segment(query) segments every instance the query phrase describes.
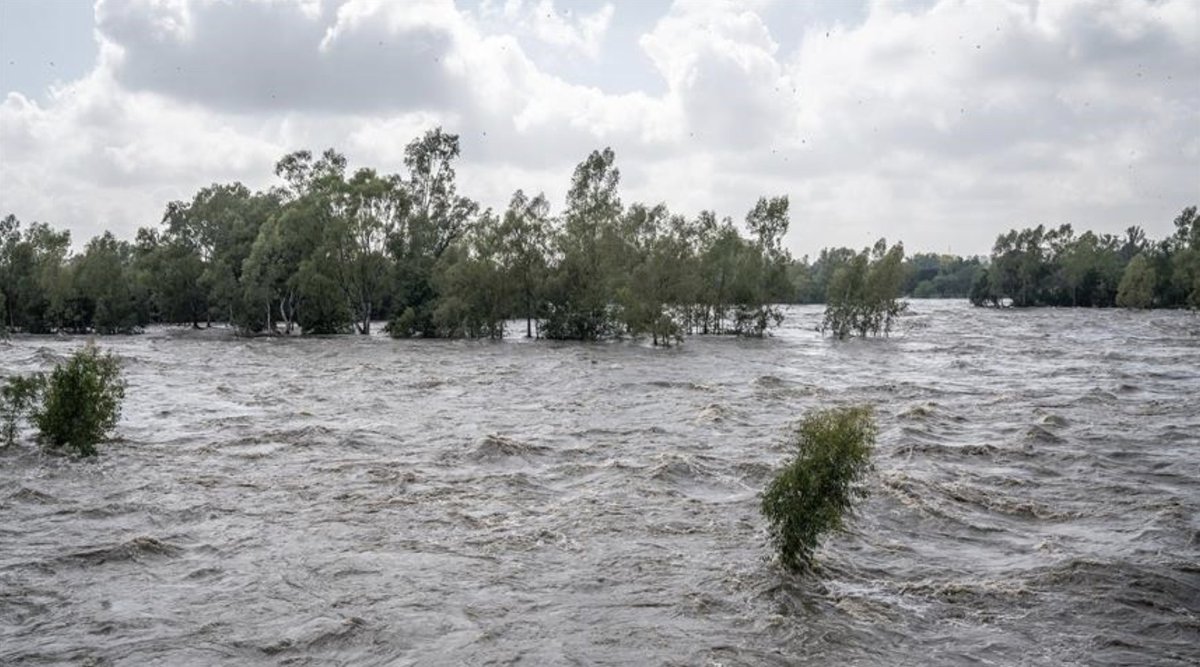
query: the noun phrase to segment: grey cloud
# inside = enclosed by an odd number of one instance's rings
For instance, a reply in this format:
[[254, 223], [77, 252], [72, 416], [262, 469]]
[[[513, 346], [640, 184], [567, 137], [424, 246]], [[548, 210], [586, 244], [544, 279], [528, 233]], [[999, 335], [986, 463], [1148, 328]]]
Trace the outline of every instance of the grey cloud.
[[446, 73], [445, 58], [453, 49], [452, 35], [437, 26], [418, 27], [395, 33], [376, 23], [355, 31], [351, 39], [335, 39], [325, 51], [319, 47], [335, 16], [328, 5], [320, 16], [306, 15], [300, 6], [291, 3], [217, 2], [191, 4], [186, 36], [163, 31], [163, 15], [104, 3], [97, 8], [98, 31], [124, 50], [124, 56], [115, 66], [114, 77], [130, 90], [155, 92], [220, 111], [248, 112], [271, 111], [344, 112], [431, 110], [452, 108], [463, 97], [462, 82]]

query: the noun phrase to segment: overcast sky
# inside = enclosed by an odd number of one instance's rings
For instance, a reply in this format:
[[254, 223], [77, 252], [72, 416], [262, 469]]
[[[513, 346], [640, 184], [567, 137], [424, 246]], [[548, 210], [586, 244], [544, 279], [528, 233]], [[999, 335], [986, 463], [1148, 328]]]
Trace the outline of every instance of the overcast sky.
[[863, 246], [883, 235], [916, 250], [986, 253], [998, 233], [1015, 226], [1065, 223], [1112, 233], [1139, 223], [1155, 238], [1167, 234], [1179, 209], [1200, 202], [1200, 0], [1041, 0], [768, 1], [434, 0], [99, 0], [0, 0], [0, 212], [69, 228], [77, 244], [106, 228], [129, 239], [137, 227], [158, 224], [167, 200], [186, 198], [208, 183], [239, 180], [256, 189], [271, 186], [273, 162], [294, 149], [336, 147], [356, 166], [399, 172], [404, 145], [436, 124], [461, 136], [460, 191], [498, 209], [515, 189], [546, 192], [559, 211], [573, 167], [592, 149], [611, 146], [617, 153], [623, 201], [659, 202], [690, 216], [705, 208], [741, 220], [759, 195], [787, 194], [793, 207], [788, 246], [799, 256], [829, 245]]

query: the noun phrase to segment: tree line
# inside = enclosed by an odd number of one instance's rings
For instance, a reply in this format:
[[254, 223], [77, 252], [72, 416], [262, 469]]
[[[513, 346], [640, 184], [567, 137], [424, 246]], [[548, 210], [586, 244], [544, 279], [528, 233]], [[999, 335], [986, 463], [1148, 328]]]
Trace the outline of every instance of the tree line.
[[1135, 273], [1126, 292], [1136, 296], [1150, 275], [1150, 299], [1123, 298], [1126, 305], [1175, 306], [1196, 302], [1195, 275], [1195, 208], [1172, 238], [1154, 245], [1137, 235], [1131, 245], [1103, 236], [1040, 228], [1002, 235], [991, 258], [922, 254], [905, 257], [902, 245], [823, 249], [815, 259], [793, 257], [781, 244], [790, 224], [788, 197], [761, 197], [740, 224], [707, 210], [691, 218], [673, 213], [663, 204], [623, 203], [619, 193], [620, 173], [611, 149], [594, 151], [574, 169], [563, 210], [554, 216], [545, 195], [515, 191], [505, 211], [493, 211], [458, 193], [455, 168], [459, 137], [435, 128], [407, 145], [401, 173], [385, 174], [365, 167], [351, 172], [337, 151], [288, 153], [274, 165], [279, 185], [256, 192], [237, 182], [204, 187], [188, 201], [170, 201], [158, 226], [139, 229], [131, 242], [105, 232], [72, 253], [69, 233], [39, 222], [25, 226], [11, 214], [0, 221], [0, 329], [18, 332], [128, 333], [152, 323], [208, 324], [226, 321], [243, 333], [370, 334], [373, 321], [385, 321], [387, 333], [397, 337], [502, 337], [508, 320], [524, 320], [525, 335], [557, 339], [595, 340], [620, 336], [644, 336], [667, 345], [689, 334], [762, 335], [782, 320], [779, 303], [829, 303], [825, 327], [837, 335], [886, 332], [899, 312], [895, 297], [971, 297], [977, 304], [1048, 305], [1113, 305], [1127, 265]]
[[1174, 220], [1174, 233], [1158, 241], [1150, 241], [1138, 226], [1129, 227], [1123, 236], [1087, 232], [1077, 235], [1071, 225], [1049, 228], [1042, 226], [1010, 231], [998, 237], [987, 266], [978, 276], [970, 292], [970, 299], [976, 305], [1027, 307], [1037, 306], [1159, 308], [1200, 308], [1200, 218], [1194, 205], [1184, 209]]
[[656, 343], [670, 343], [689, 333], [761, 335], [781, 319], [777, 303], [789, 301], [788, 269], [793, 260], [781, 244], [790, 222], [787, 197], [761, 198], [744, 219], [745, 234], [732, 220], [707, 211], [691, 219], [671, 214], [665, 205], [623, 204], [618, 191], [620, 176], [612, 150], [595, 151], [574, 169], [563, 213], [552, 217], [546, 197], [515, 191], [506, 210], [496, 213], [457, 193], [454, 163], [459, 154], [458, 137], [434, 128], [406, 146], [403, 174], [382, 174], [366, 167], [350, 173], [344, 156], [330, 149], [317, 157], [305, 150], [286, 155], [275, 166], [283, 184], [257, 193], [238, 183], [209, 185], [189, 200], [168, 203], [160, 227], [139, 229], [132, 243], [105, 233], [90, 240], [80, 253], [71, 254], [69, 234], [39, 222], [25, 227], [11, 214], [0, 223], [0, 315], [8, 331], [128, 333], [152, 322], [203, 324], [225, 320], [245, 333], [370, 333], [373, 321], [385, 320], [388, 333], [398, 337], [501, 337], [507, 319], [524, 319], [526, 335], [550, 338], [592, 340], [624, 335], [647, 336]]

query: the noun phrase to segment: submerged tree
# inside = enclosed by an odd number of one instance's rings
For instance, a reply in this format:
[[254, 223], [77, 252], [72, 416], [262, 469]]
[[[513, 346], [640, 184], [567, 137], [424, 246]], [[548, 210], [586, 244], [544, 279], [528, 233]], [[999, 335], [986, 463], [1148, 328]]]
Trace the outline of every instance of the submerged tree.
[[392, 337], [436, 336], [439, 330], [433, 319], [438, 299], [434, 278], [438, 263], [451, 246], [467, 232], [479, 209], [478, 203], [457, 194], [456, 175], [453, 164], [460, 152], [458, 136], [446, 133], [438, 127], [406, 146], [404, 162], [410, 173], [404, 184], [409, 202], [388, 241], [389, 251], [394, 267], [393, 313], [387, 328]]
[[44, 384], [44, 377], [40, 373], [26, 376], [16, 375], [6, 378], [0, 388], [0, 438], [6, 446], [15, 444], [21, 422], [28, 417], [29, 412], [40, 393]]
[[548, 284], [543, 334], [550, 339], [596, 340], [615, 334], [618, 326], [613, 300], [618, 261], [623, 257], [619, 225], [623, 207], [617, 191], [620, 178], [613, 151], [607, 148], [602, 151], [594, 151], [575, 168], [568, 194], [563, 226], [553, 240], [556, 259]]
[[1153, 293], [1156, 280], [1155, 271], [1145, 253], [1140, 253], [1129, 262], [1119, 285], [1116, 303], [1119, 307], [1142, 309], [1151, 307], [1153, 303]]
[[386, 320], [388, 333], [396, 337], [500, 336], [502, 320], [523, 319], [526, 336], [581, 340], [629, 336], [669, 345], [692, 333], [761, 336], [782, 321], [781, 303], [827, 303], [825, 329], [837, 336], [887, 334], [903, 306], [900, 297], [969, 297], [976, 306], [1115, 306], [1128, 277], [1121, 303], [1148, 303], [1150, 307], [1200, 307], [1200, 227], [1195, 206], [1183, 210], [1170, 237], [1152, 242], [1138, 226], [1117, 235], [1075, 231], [1070, 225], [1013, 230], [998, 237], [989, 260], [924, 253], [906, 259], [899, 245], [876, 252], [834, 248], [794, 261], [782, 244], [790, 224], [788, 197], [760, 197], [741, 224], [706, 210], [691, 218], [672, 213], [665, 204], [623, 203], [618, 190], [620, 175], [612, 149], [592, 151], [572, 172], [565, 210], [555, 217], [544, 196], [516, 191], [504, 212], [496, 217], [456, 190], [459, 138], [436, 127], [406, 145], [402, 174], [366, 168], [348, 172], [346, 157], [331, 148], [316, 156], [305, 149], [284, 155], [276, 164], [277, 186], [256, 192], [239, 183], [213, 183], [189, 198], [168, 203], [159, 227], [139, 229], [132, 244], [102, 233], [73, 253], [70, 234], [43, 223], [24, 225], [10, 214], [0, 220], [0, 333], [131, 333], [152, 322], [204, 326], [225, 320], [241, 333], [368, 334], [376, 320]]
[[110, 354], [101, 354], [95, 346], [88, 345], [57, 366], [46, 378], [40, 405], [34, 409], [32, 417], [43, 442], [52, 447], [71, 449], [83, 457], [97, 454], [96, 444], [106, 438], [118, 421], [126, 385], [121, 376], [119, 360]]
[[88, 344], [52, 370], [48, 375], [37, 374], [7, 377], [0, 389], [0, 434], [6, 444], [14, 444], [21, 420], [28, 419], [36, 426], [41, 442], [51, 448], [66, 448], [84, 457], [97, 454], [96, 444], [107, 437], [119, 419], [125, 388], [118, 359], [110, 354], [101, 354], [94, 345]]
[[[1195, 206], [1184, 209], [1175, 220], [1176, 233], [1156, 243], [1148, 240], [1143, 230], [1135, 226], [1127, 229], [1124, 236], [1086, 232], [1077, 236], [1070, 225], [1048, 229], [1043, 226], [1007, 232], [998, 237], [991, 256], [991, 265], [971, 290], [973, 304], [998, 306], [1007, 303], [1014, 307], [1052, 306], [1069, 307], [1110, 307], [1115, 305], [1146, 304], [1138, 307], [1200, 307], [1200, 240]], [[1152, 283], [1147, 295], [1147, 283]]]
[[822, 330], [830, 332], [835, 338], [842, 339], [852, 336], [889, 335], [894, 321], [906, 308], [906, 304], [898, 300], [904, 277], [903, 268], [904, 248], [899, 243], [889, 248], [885, 239], [880, 239], [873, 248], [865, 249], [836, 270], [829, 284]]
[[409, 203], [407, 194], [397, 177], [381, 177], [370, 169], [360, 169], [349, 182], [339, 184], [339, 191], [334, 194], [336, 209], [331, 216], [325, 232], [326, 251], [332, 260], [336, 279], [353, 311], [358, 333], [369, 334], [371, 320], [378, 311], [384, 296], [389, 267], [386, 251], [386, 243], [407, 213]]
[[768, 328], [778, 325], [784, 317], [775, 304], [777, 297], [786, 290], [787, 272], [790, 257], [781, 244], [789, 226], [789, 199], [785, 196], [772, 198], [761, 197], [746, 217], [746, 224], [754, 241], [743, 252], [737, 275], [739, 279], [737, 301], [738, 305], [734, 318], [736, 333], [761, 337]]
[[826, 534], [842, 528], [856, 500], [866, 497], [867, 491], [860, 481], [871, 468], [871, 457], [877, 429], [870, 407], [850, 407], [824, 410], [811, 413], [804, 418], [796, 433], [795, 456], [771, 482], [762, 498], [761, 511], [768, 522], [769, 534], [783, 566], [790, 570], [799, 571], [811, 567], [815, 551]]
[[[76, 293], [86, 309], [91, 314], [90, 327], [99, 333], [129, 333], [149, 323], [149, 298], [143, 287], [132, 275], [132, 262], [133, 248], [126, 242], [119, 241], [108, 232], [89, 241], [83, 255], [77, 259], [74, 276]], [[89, 325], [85, 322], [80, 328], [86, 332]]]
[[508, 208], [496, 232], [496, 252], [504, 273], [502, 279], [511, 285], [513, 292], [512, 314], [525, 318], [527, 337], [533, 337], [533, 321], [544, 315], [543, 297], [544, 285], [548, 272], [549, 245], [552, 233], [549, 216], [549, 204], [541, 192], [531, 199], [521, 190], [517, 190], [512, 197]]

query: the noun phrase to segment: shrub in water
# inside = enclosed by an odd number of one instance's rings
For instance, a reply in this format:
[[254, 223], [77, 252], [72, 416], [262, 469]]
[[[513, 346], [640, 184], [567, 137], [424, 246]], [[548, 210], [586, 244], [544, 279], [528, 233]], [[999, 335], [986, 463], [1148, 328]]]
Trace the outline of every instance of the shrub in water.
[[870, 468], [870, 459], [877, 431], [871, 409], [864, 406], [817, 411], [806, 416], [797, 431], [797, 455], [769, 485], [762, 499], [761, 511], [769, 523], [770, 536], [784, 567], [794, 571], [803, 570], [811, 565], [814, 552], [823, 536], [830, 531], [840, 529], [855, 500], [866, 496], [866, 490], [858, 483]]
[[52, 447], [66, 447], [83, 456], [96, 455], [96, 443], [106, 438], [118, 421], [125, 388], [117, 358], [109, 354], [101, 354], [95, 346], [89, 344], [51, 372], [45, 381], [41, 405], [33, 411], [33, 420], [43, 442]]
[[15, 443], [20, 421], [32, 406], [40, 392], [44, 383], [44, 377], [40, 373], [28, 376], [12, 376], [5, 379], [3, 386], [0, 386], [0, 431], [0, 437], [5, 445], [11, 445]]

